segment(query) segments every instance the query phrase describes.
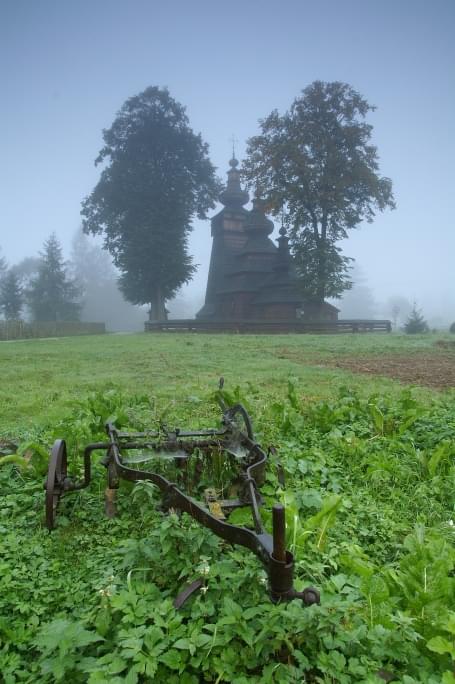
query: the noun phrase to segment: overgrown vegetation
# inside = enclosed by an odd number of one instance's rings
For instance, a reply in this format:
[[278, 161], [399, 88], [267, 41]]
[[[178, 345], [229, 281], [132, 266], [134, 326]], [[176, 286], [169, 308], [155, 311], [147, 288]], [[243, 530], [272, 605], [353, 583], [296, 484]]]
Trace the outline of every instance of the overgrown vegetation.
[[[199, 392], [172, 404], [147, 394], [122, 393], [118, 386], [86, 395], [63, 412], [58, 422], [24, 430], [18, 454], [0, 459], [0, 670], [3, 683], [68, 681], [94, 684], [146, 682], [322, 682], [381, 682], [378, 673], [404, 683], [453, 684], [455, 652], [455, 538], [454, 513], [455, 399], [451, 394], [421, 398], [412, 390], [369, 395], [343, 386], [328, 399], [305, 401], [303, 385], [291, 379], [273, 391], [244, 384], [230, 388], [234, 398], [246, 402], [256, 419], [257, 436], [263, 445], [274, 445], [265, 486], [264, 519], [277, 498], [286, 504], [288, 545], [297, 558], [297, 587], [313, 584], [322, 590], [321, 605], [304, 609], [299, 601], [274, 606], [267, 597], [264, 570], [247, 550], [231, 548], [187, 517], [160, 512], [158, 493], [146, 482], [132, 487], [122, 482], [119, 498], [120, 516], [110, 521], [103, 515], [104, 468], [97, 465], [91, 488], [63, 499], [57, 530], [49, 535], [43, 525], [43, 480], [48, 448], [56, 436], [68, 437], [73, 470], [82, 467], [77, 455], [86, 442], [102, 438], [104, 420], [112, 417], [124, 428], [144, 428], [165, 419], [170, 425], [213, 425], [218, 414], [213, 396]], [[198, 577], [204, 577], [204, 589], [176, 613], [171, 602], [183, 585]], [[250, 524], [241, 509], [232, 522]], [[286, 474], [285, 489], [278, 480], [278, 463]]]
[[[388, 381], [373, 383], [342, 372], [291, 364], [281, 351], [316, 359], [335, 352], [402, 353], [404, 343], [411, 356], [434, 345], [429, 336], [406, 338], [367, 336], [351, 339], [304, 337], [201, 337], [189, 335], [46, 341], [1, 346], [5, 379], [17, 387], [16, 395], [2, 390], [3, 413], [15, 430], [1, 426], [2, 434], [22, 438], [18, 456], [10, 456], [0, 465], [2, 570], [0, 584], [2, 627], [0, 668], [6, 681], [130, 681], [316, 681], [379, 681], [374, 674], [382, 668], [404, 681], [450, 682], [450, 657], [427, 648], [446, 649], [451, 644], [448, 626], [453, 612], [452, 573], [454, 398], [421, 390], [404, 392]], [[259, 562], [244, 550], [232, 550], [187, 518], [164, 517], [155, 490], [146, 484], [121, 492], [121, 518], [107, 522], [102, 511], [104, 472], [100, 466], [91, 490], [70, 496], [64, 502], [57, 531], [50, 536], [43, 530], [42, 476], [49, 446], [57, 435], [69, 438], [72, 460], [85, 442], [101, 437], [104, 419], [114, 415], [122, 426], [138, 428], [165, 420], [171, 425], [212, 425], [218, 416], [214, 403], [209, 405], [207, 393], [221, 367], [230, 368], [228, 392], [247, 371], [251, 384], [241, 383], [234, 397], [249, 403], [261, 444], [277, 446], [264, 491], [267, 511], [278, 496], [288, 505], [289, 545], [297, 556], [301, 587], [311, 582], [324, 590], [321, 608], [303, 609], [299, 603], [276, 607], [269, 603]], [[176, 615], [170, 604], [186, 581], [203, 575], [207, 589]], [[276, 477], [276, 460], [286, 470], [287, 486], [283, 491]], [[120, 389], [147, 387], [144, 396]], [[71, 359], [74, 375], [62, 374]], [[336, 390], [344, 382], [357, 389]], [[246, 524], [240, 510], [236, 523]], [[291, 373], [300, 379], [285, 383]], [[423, 585], [419, 600], [415, 587]]]

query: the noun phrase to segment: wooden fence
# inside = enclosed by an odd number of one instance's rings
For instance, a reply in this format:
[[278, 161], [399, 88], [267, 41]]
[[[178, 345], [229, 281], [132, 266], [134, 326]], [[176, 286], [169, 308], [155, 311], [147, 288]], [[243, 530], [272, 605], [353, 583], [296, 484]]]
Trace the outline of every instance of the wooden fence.
[[52, 322], [34, 322], [30, 323], [21, 321], [0, 321], [0, 340], [26, 339], [33, 338], [58, 337], [83, 335], [102, 334], [106, 332], [104, 323], [96, 322], [62, 321]]
[[259, 333], [275, 334], [292, 333], [329, 333], [333, 334], [344, 333], [379, 332], [391, 332], [392, 327], [390, 320], [376, 320], [354, 319], [333, 321], [307, 322], [293, 320], [287, 321], [242, 320], [220, 321], [193, 319], [186, 320], [170, 320], [162, 322], [145, 322], [145, 332], [198, 332], [217, 333], [221, 332], [254, 334]]

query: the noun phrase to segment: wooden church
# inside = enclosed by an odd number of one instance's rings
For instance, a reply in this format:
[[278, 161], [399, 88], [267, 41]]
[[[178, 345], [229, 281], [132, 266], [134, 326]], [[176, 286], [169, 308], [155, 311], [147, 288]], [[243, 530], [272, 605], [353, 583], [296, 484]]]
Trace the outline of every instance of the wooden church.
[[226, 321], [281, 321], [304, 320], [337, 321], [338, 309], [327, 303], [313, 305], [305, 302], [299, 289], [285, 228], [281, 228], [277, 246], [270, 238], [274, 225], [266, 216], [259, 200], [253, 200], [253, 209], [244, 209], [249, 200], [248, 194], [241, 186], [237, 159], [233, 157], [230, 162], [227, 186], [220, 196], [223, 209], [211, 220], [211, 233], [213, 240], [205, 300], [205, 304], [195, 317], [199, 320]]

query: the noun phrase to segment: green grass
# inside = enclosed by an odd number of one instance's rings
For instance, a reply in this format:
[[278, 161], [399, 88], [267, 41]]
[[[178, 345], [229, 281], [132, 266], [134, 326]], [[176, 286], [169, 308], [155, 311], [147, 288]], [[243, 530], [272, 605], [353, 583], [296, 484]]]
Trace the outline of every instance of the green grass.
[[[337, 355], [359, 357], [363, 355], [399, 354], [412, 355], [424, 351], [437, 355], [441, 352], [434, 345], [436, 337], [432, 335], [416, 336], [365, 334], [332, 336], [304, 335], [253, 336], [248, 335], [136, 334], [18, 341], [0, 343], [0, 392], [1, 420], [0, 431], [27, 429], [37, 423], [44, 424], [57, 418], [65, 408], [70, 410], [73, 400], [83, 398], [90, 392], [109, 387], [121, 387], [127, 392], [146, 392], [164, 399], [184, 399], [186, 395], [205, 394], [216, 386], [219, 377], [223, 374], [229, 386], [252, 383], [267, 394], [281, 393], [288, 377], [296, 378], [309, 400], [331, 396], [341, 384], [347, 384], [369, 391], [393, 391], [398, 385], [392, 380], [368, 377], [322, 366], [324, 361]], [[283, 354], [284, 349], [296, 358], [290, 359]]]
[[[0, 684], [69, 682], [76, 684], [291, 684], [381, 684], [376, 672], [386, 670], [404, 684], [454, 684], [455, 639], [455, 393], [407, 387], [391, 379], [353, 373], [324, 365], [336, 358], [409, 357], [419, 363], [419, 354], [438, 356], [444, 353], [434, 343], [443, 336], [361, 335], [288, 335], [272, 336], [138, 334], [0, 343], [0, 438], [16, 438], [31, 459], [29, 466], [0, 461]], [[263, 518], [269, 522], [272, 504], [278, 500], [286, 504], [288, 547], [294, 552], [297, 589], [312, 583], [322, 591], [322, 605], [304, 609], [298, 601], [274, 606], [268, 598], [261, 563], [245, 549], [229, 547], [188, 517], [163, 514], [155, 489], [121, 482], [118, 519], [108, 520], [103, 513], [104, 468], [96, 464], [91, 488], [64, 497], [59, 510], [57, 529], [50, 535], [45, 528], [43, 486], [48, 449], [57, 436], [69, 440], [70, 470], [80, 470], [80, 452], [84, 444], [103, 438], [103, 422], [113, 413], [128, 428], [153, 427], [164, 413], [169, 424], [187, 427], [218, 424], [219, 414], [213, 395], [222, 374], [226, 389], [248, 404], [260, 444], [276, 446], [277, 455], [270, 458], [264, 492]], [[171, 602], [180, 589], [203, 573], [205, 588], [176, 613]], [[286, 472], [286, 490], [279, 485], [276, 468], [277, 458]], [[240, 510], [236, 524], [245, 524]]]

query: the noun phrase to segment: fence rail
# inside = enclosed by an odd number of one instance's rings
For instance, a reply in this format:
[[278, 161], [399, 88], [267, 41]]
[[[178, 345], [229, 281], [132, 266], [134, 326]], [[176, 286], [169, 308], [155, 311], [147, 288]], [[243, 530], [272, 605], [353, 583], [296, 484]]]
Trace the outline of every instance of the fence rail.
[[103, 334], [106, 332], [104, 323], [98, 322], [78, 322], [80, 321], [34, 322], [30, 323], [21, 321], [0, 321], [0, 340], [28, 339], [33, 338], [56, 337], [99, 334]]
[[391, 332], [392, 326], [389, 320], [350, 319], [334, 321], [321, 321], [307, 322], [292, 320], [275, 321], [253, 320], [241, 320], [219, 321], [194, 319], [176, 320], [171, 319], [163, 322], [145, 322], [145, 332], [208, 332], [255, 333], [279, 334], [284, 333], [330, 333]]

